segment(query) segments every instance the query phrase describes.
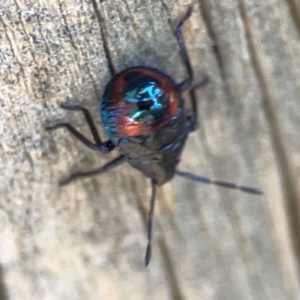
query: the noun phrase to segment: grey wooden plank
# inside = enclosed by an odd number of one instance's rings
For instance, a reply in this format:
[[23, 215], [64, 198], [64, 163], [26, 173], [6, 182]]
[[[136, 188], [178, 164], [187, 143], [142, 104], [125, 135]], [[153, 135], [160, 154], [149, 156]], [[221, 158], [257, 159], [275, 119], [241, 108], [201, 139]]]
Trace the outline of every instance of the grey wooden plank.
[[[186, 76], [171, 28], [190, 2], [182, 1], [116, 1], [73, 1], [3, 2], [0, 12], [1, 51], [0, 78], [1, 127], [0, 228], [0, 261], [3, 271], [3, 284], [10, 299], [281, 299], [295, 299], [298, 279], [293, 247], [296, 235], [291, 235], [290, 216], [285, 205], [298, 197], [290, 197], [288, 191], [297, 185], [299, 142], [297, 130], [299, 121], [299, 34], [287, 2], [278, 1], [200, 1], [194, 5], [194, 13], [185, 27], [185, 35], [195, 72], [199, 76], [207, 73], [212, 80], [211, 85], [198, 91], [200, 129], [190, 137], [180, 165], [180, 169], [211, 177], [261, 187], [266, 194], [262, 197], [255, 197], [236, 192], [198, 184], [178, 178], [161, 188], [157, 201], [153, 258], [148, 270], [143, 265], [145, 246], [145, 219], [150, 193], [149, 182], [136, 171], [125, 165], [107, 175], [74, 183], [62, 189], [57, 186], [57, 180], [69, 170], [86, 169], [103, 164], [116, 155], [103, 156], [86, 149], [62, 130], [47, 135], [42, 127], [58, 119], [67, 119], [75, 123], [82, 132], [88, 133], [81, 114], [63, 113], [57, 106], [68, 98], [75, 99], [89, 107], [99, 127], [98, 100], [106, 83], [113, 73], [134, 65], [149, 65], [163, 69], [179, 81]], [[279, 145], [274, 142], [279, 132], [282, 141]], [[272, 115], [278, 121], [275, 134]], [[269, 105], [272, 109], [271, 118], [268, 109]]]

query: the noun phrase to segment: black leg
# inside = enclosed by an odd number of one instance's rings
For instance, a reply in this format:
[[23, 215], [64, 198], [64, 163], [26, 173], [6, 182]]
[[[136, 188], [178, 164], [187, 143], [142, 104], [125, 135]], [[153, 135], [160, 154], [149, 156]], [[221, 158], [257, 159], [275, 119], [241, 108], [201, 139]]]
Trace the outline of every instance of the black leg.
[[[188, 125], [188, 127], [189, 133], [198, 129], [197, 114], [197, 108], [196, 104], [192, 106], [192, 113], [186, 117]], [[204, 77], [200, 79], [196, 81], [195, 81], [191, 84], [185, 88], [186, 90], [190, 89], [192, 93], [191, 95], [194, 95], [193, 89], [198, 88], [208, 85], [210, 81], [208, 77]], [[191, 96], [191, 99], [195, 99], [195, 97]], [[183, 84], [186, 82], [184, 81], [182, 84]]]
[[155, 183], [153, 179], [151, 182], [151, 192], [150, 207], [148, 217], [148, 241], [145, 259], [145, 264], [147, 267], [151, 259], [152, 249], [152, 245], [153, 229], [153, 225], [154, 207], [156, 195], [156, 189], [157, 185]]
[[[188, 78], [184, 81], [178, 85], [179, 91], [183, 91], [187, 89], [192, 85], [194, 77], [193, 71], [191, 65], [182, 33], [182, 27], [185, 21], [191, 16], [192, 10], [192, 6], [190, 6], [183, 17], [180, 20], [174, 32], [179, 46], [181, 56], [184, 63], [186, 67], [188, 74]], [[197, 127], [197, 110], [196, 99], [194, 89], [190, 89], [190, 93], [193, 115], [194, 116], [190, 117], [191, 121], [191, 127]]]
[[59, 128], [65, 128], [79, 140], [85, 145], [91, 149], [100, 151], [103, 153], [107, 153], [111, 151], [115, 148], [115, 145], [110, 141], [102, 142], [99, 135], [91, 116], [88, 110], [85, 108], [79, 105], [66, 104], [62, 104], [61, 107], [62, 108], [66, 110], [77, 111], [82, 111], [84, 115], [93, 136], [95, 143], [93, 143], [90, 141], [79, 132], [69, 123], [62, 122], [57, 124], [53, 126], [46, 127], [46, 130], [50, 131], [55, 130]]
[[194, 75], [186, 48], [182, 33], [182, 27], [185, 21], [191, 16], [192, 10], [192, 6], [190, 6], [183, 17], [180, 20], [174, 32], [179, 46], [181, 56], [184, 63], [186, 67], [188, 74], [188, 78], [181, 83], [180, 82], [177, 86], [180, 92], [183, 92], [190, 89], [190, 95], [192, 107], [192, 116], [188, 117], [190, 124], [190, 131], [194, 130], [198, 127], [197, 122], [197, 108], [196, 97], [194, 89], [202, 87], [209, 83], [209, 79], [210, 78], [206, 77], [194, 83]]
[[182, 27], [185, 21], [191, 16], [192, 11], [192, 7], [191, 5], [181, 19], [180, 19], [176, 27], [174, 32], [179, 46], [181, 56], [184, 63], [187, 69], [188, 75], [188, 79], [185, 80], [186, 84], [191, 84], [193, 81], [193, 72], [187, 52], [185, 44], [182, 33]]
[[200, 88], [204, 87], [210, 83], [210, 79], [206, 76], [207, 77], [198, 78], [198, 79], [191, 82], [189, 79], [184, 80], [183, 82], [177, 85], [177, 88], [178, 86], [180, 92], [183, 92], [189, 90]]
[[191, 180], [207, 184], [211, 184], [219, 186], [224, 188], [233, 189], [239, 190], [247, 193], [260, 195], [264, 193], [258, 189], [246, 186], [238, 185], [233, 183], [222, 181], [212, 180], [208, 178], [199, 176], [188, 172], [184, 172], [177, 170], [176, 169], [176, 174], [180, 176], [188, 179]]
[[114, 168], [115, 168], [121, 164], [126, 161], [125, 155], [124, 157], [123, 155], [118, 157], [112, 161], [101, 167], [90, 171], [81, 172], [77, 172], [69, 175], [70, 176], [65, 179], [60, 181], [59, 184], [61, 186], [68, 184], [76, 179], [81, 178], [90, 177], [95, 175], [99, 175], [107, 172]]

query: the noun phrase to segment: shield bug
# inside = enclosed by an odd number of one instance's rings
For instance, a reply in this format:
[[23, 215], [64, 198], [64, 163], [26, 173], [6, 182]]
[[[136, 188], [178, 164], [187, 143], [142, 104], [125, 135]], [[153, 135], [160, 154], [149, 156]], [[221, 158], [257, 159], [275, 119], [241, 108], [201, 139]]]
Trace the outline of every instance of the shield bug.
[[69, 123], [59, 123], [46, 129], [50, 131], [60, 128], [65, 128], [80, 141], [91, 149], [106, 153], [118, 148], [121, 154], [120, 156], [100, 168], [89, 171], [73, 173], [66, 179], [60, 182], [62, 186], [78, 178], [102, 174], [126, 162], [140, 171], [151, 180], [151, 192], [150, 207], [148, 217], [148, 242], [145, 259], [146, 266], [150, 263], [152, 249], [151, 245], [155, 196], [157, 187], [171, 180], [175, 174], [188, 179], [207, 184], [213, 184], [224, 188], [235, 189], [252, 194], [263, 194], [260, 190], [227, 182], [213, 180], [186, 172], [178, 171], [177, 166], [186, 140], [189, 134], [197, 128], [197, 108], [195, 96], [191, 92], [192, 115], [188, 114], [181, 94], [185, 91], [205, 86], [209, 80], [205, 78], [195, 83], [192, 69], [182, 34], [182, 26], [192, 13], [192, 7], [189, 7], [185, 14], [180, 20], [174, 31], [175, 36], [178, 42], [180, 53], [188, 74], [187, 79], [177, 84], [170, 76], [159, 70], [150, 67], [138, 66], [125, 69], [113, 77], [107, 85], [100, 101], [100, 112], [103, 124], [109, 140], [103, 142], [100, 137], [88, 110], [80, 105], [64, 104], [60, 106], [64, 109], [71, 111], [82, 111], [94, 139], [93, 143], [79, 132]]

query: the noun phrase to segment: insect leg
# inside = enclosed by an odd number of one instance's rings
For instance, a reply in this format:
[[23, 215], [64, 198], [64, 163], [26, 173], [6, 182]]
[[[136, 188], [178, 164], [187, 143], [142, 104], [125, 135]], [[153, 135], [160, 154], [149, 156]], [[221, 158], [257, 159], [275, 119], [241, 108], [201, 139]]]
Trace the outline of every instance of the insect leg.
[[214, 180], [212, 180], [208, 178], [199, 176], [188, 172], [184, 172], [177, 170], [176, 169], [175, 173], [180, 176], [188, 179], [206, 184], [211, 184], [219, 186], [224, 188], [240, 190], [241, 191], [252, 194], [261, 195], [264, 193], [258, 189], [246, 186], [239, 185], [229, 182]]
[[121, 155], [112, 161], [101, 167], [90, 171], [81, 172], [77, 172], [69, 175], [67, 178], [60, 181], [59, 184], [61, 186], [68, 184], [76, 179], [81, 178], [90, 177], [95, 175], [99, 175], [107, 172], [114, 168], [115, 168], [120, 165], [126, 160], [125, 156]]
[[199, 79], [195, 80], [192, 82], [188, 79], [185, 80], [181, 83], [177, 85], [178, 88], [181, 93], [185, 91], [195, 89], [204, 87], [210, 83], [210, 81], [209, 77], [205, 76], [206, 77], [197, 78]]
[[181, 84], [185, 83], [185, 86], [191, 85], [194, 77], [193, 72], [189, 58], [186, 48], [182, 33], [182, 27], [185, 21], [191, 16], [192, 10], [192, 6], [190, 6], [187, 10], [185, 14], [183, 16], [179, 21], [174, 31], [175, 36], [177, 40], [179, 47], [181, 56], [184, 63], [187, 69], [188, 74], [188, 78]]
[[110, 141], [102, 142], [99, 135], [95, 125], [89, 112], [87, 109], [79, 105], [67, 104], [62, 104], [61, 107], [62, 108], [66, 110], [78, 111], [82, 111], [84, 115], [89, 127], [94, 139], [95, 143], [93, 143], [90, 141], [74, 128], [70, 123], [60, 122], [53, 126], [46, 127], [46, 130], [50, 131], [65, 127], [68, 131], [72, 134], [85, 145], [91, 149], [100, 151], [104, 153], [107, 153], [111, 151], [115, 148], [114, 144]]
[[209, 83], [209, 78], [205, 77], [200, 80], [194, 82], [194, 76], [190, 61], [185, 44], [182, 33], [182, 27], [185, 21], [191, 16], [192, 10], [192, 6], [190, 6], [186, 12], [180, 20], [174, 32], [179, 46], [181, 57], [187, 70], [188, 74], [188, 78], [182, 82], [177, 85], [179, 92], [183, 92], [190, 89], [190, 96], [192, 108], [192, 116], [188, 117], [190, 124], [191, 122], [190, 129], [191, 131], [196, 129], [198, 127], [197, 122], [197, 110], [196, 97], [194, 89], [202, 87]]
[[153, 225], [154, 207], [156, 195], [156, 188], [157, 186], [153, 179], [151, 182], [151, 190], [150, 207], [148, 217], [148, 241], [145, 259], [145, 266], [149, 266], [148, 265], [151, 259], [152, 249], [152, 245], [153, 229]]
[[[185, 21], [191, 16], [192, 10], [192, 6], [190, 6], [187, 10], [186, 12], [180, 20], [175, 29], [174, 33], [178, 43], [182, 59], [186, 67], [188, 74], [188, 78], [184, 81], [178, 85], [179, 91], [183, 91], [191, 87], [193, 82], [194, 76], [189, 57], [187, 51], [184, 39], [183, 38], [182, 31], [182, 27]], [[190, 95], [192, 107], [193, 115], [190, 117], [191, 121], [191, 127], [197, 127], [197, 111], [196, 98], [195, 94], [194, 89], [190, 89]]]

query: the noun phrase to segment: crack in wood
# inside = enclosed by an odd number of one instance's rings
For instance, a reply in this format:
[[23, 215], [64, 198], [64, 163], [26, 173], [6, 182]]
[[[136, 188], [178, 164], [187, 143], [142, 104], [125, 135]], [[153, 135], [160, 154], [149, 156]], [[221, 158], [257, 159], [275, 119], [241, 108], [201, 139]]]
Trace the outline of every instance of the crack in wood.
[[178, 278], [177, 273], [172, 262], [166, 242], [161, 238], [159, 238], [158, 241], [159, 248], [163, 258], [164, 268], [165, 271], [167, 276], [166, 279], [168, 283], [170, 288], [170, 292], [173, 300], [184, 300], [185, 298], [183, 294], [181, 286], [180, 281]]
[[284, 198], [287, 212], [289, 216], [289, 225], [294, 249], [295, 259], [298, 265], [297, 267], [298, 275], [300, 275], [300, 220], [299, 213], [300, 209], [299, 205], [300, 201], [297, 190], [291, 170], [292, 170], [286, 149], [284, 144], [276, 115], [272, 106], [272, 96], [267, 83], [254, 45], [249, 22], [244, 2], [243, 0], [239, 0], [238, 2], [240, 13], [244, 23], [246, 39], [248, 47], [248, 50], [253, 67], [262, 96], [262, 105], [267, 122], [269, 125], [270, 136], [278, 166], [282, 185], [285, 197]]
[[74, 51], [70, 51], [75, 54], [76, 61], [79, 61], [77, 56], [76, 53], [79, 50], [82, 55], [85, 59], [85, 66], [87, 69], [87, 71], [92, 82], [94, 93], [94, 97], [97, 98], [97, 86], [88, 63], [88, 59], [86, 54], [81, 50], [83, 49], [77, 47], [73, 37], [69, 29], [69, 27], [67, 19], [65, 15], [65, 11], [63, 9], [62, 4], [59, 0], [58, 2], [59, 6], [60, 13], [61, 11], [62, 19], [63, 21], [67, 30], [67, 33], [69, 37], [71, 45], [76, 50]]
[[103, 47], [105, 55], [107, 60], [108, 66], [111, 76], [113, 76], [117, 73], [113, 65], [113, 61], [111, 56], [109, 48], [108, 43], [105, 32], [106, 30], [105, 23], [103, 19], [102, 15], [95, 0], [92, 0], [92, 2], [98, 21], [100, 26], [100, 30], [101, 36], [103, 43]]
[[9, 299], [7, 290], [4, 278], [4, 274], [2, 266], [0, 264], [0, 299], [3, 300], [7, 300]]
[[286, 0], [287, 4], [289, 7], [290, 13], [296, 29], [297, 29], [299, 36], [300, 34], [300, 4], [299, 0]]
[[208, 5], [207, 1], [199, 0], [201, 17], [204, 23], [207, 30], [208, 35], [213, 42], [212, 48], [217, 65], [223, 84], [223, 88], [227, 99], [230, 99], [231, 97], [228, 90], [225, 69], [223, 59], [218, 44], [218, 38], [216, 33], [215, 32], [211, 16], [210, 15], [210, 9]]

